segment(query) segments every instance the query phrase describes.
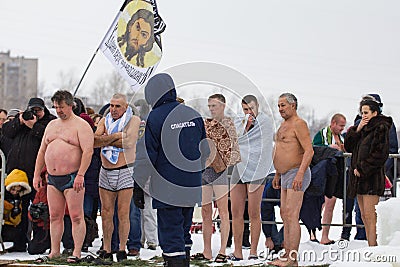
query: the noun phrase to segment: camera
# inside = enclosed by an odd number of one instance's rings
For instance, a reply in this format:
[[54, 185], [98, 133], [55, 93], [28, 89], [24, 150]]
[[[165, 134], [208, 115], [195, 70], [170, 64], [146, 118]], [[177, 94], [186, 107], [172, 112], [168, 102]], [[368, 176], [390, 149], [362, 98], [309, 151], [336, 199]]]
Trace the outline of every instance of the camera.
[[27, 121], [30, 120], [34, 119], [34, 116], [37, 116], [36, 112], [32, 109], [29, 109], [25, 110], [22, 114], [22, 118]]
[[46, 220], [49, 218], [49, 213], [48, 206], [46, 203], [40, 202], [39, 203], [33, 204], [31, 204], [30, 209], [30, 214], [32, 218], [32, 219], [36, 220], [41, 219], [45, 221]]
[[11, 211], [11, 217], [14, 218], [20, 214], [22, 210], [21, 211], [20, 203], [21, 205], [21, 200], [17, 199], [13, 200], [10, 201], [10, 202], [13, 206], [12, 210]]

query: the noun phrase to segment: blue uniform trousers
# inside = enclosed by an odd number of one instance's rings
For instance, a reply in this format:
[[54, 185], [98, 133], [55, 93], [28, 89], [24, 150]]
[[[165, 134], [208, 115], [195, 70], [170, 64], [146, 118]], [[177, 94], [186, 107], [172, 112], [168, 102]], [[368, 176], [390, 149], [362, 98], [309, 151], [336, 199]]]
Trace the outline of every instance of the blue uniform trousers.
[[192, 207], [168, 207], [157, 209], [158, 237], [160, 246], [163, 251], [163, 256], [171, 258], [177, 258], [186, 259], [186, 253], [190, 251], [192, 243], [190, 232], [190, 228], [192, 224], [192, 220], [194, 208]]

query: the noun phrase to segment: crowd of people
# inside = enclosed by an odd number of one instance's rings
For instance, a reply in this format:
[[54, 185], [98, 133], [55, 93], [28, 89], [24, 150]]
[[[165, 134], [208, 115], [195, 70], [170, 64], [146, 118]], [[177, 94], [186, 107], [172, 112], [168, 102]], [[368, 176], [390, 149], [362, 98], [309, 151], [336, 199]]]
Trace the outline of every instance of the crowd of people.
[[[334, 243], [329, 237], [329, 229], [337, 197], [343, 198], [335, 188], [341, 183], [332, 184], [333, 178], [326, 171], [321, 175], [319, 164], [335, 157], [343, 164], [332, 163], [343, 173], [347, 173], [346, 223], [351, 225], [353, 205], [359, 208], [357, 224], [365, 223], [365, 235], [360, 234], [359, 239], [366, 239], [370, 246], [377, 246], [375, 206], [393, 180], [391, 174], [393, 163], [387, 154], [398, 152], [396, 130], [391, 118], [382, 114], [382, 102], [378, 94], [369, 94], [359, 102], [360, 116], [344, 135], [346, 117], [339, 113], [333, 115], [330, 124], [318, 131], [312, 139], [306, 121], [297, 114], [298, 100], [292, 93], [282, 93], [277, 102], [282, 121], [276, 132], [270, 117], [261, 111], [257, 97], [248, 94], [241, 99], [242, 113], [236, 119], [225, 116], [226, 98], [221, 93], [208, 96], [208, 108], [212, 117], [205, 118], [178, 98], [173, 80], [168, 74], [162, 73], [151, 77], [145, 88], [145, 99], [137, 100], [132, 106], [124, 94], [116, 93], [98, 115], [67, 91], [58, 90], [51, 99], [56, 116], [52, 115], [40, 98], [31, 98], [25, 111], [0, 109], [0, 146], [6, 157], [6, 168], [3, 239], [14, 243], [7, 252], [28, 252], [32, 254], [43, 254], [50, 248], [49, 255], [38, 257], [37, 262], [46, 262], [66, 253], [69, 264], [82, 262], [82, 252], [87, 250], [98, 236], [97, 213], [101, 211], [102, 229], [102, 247], [97, 252], [99, 260], [112, 263], [115, 254], [118, 262], [140, 255], [141, 248], [155, 250], [157, 246], [161, 247], [165, 266], [189, 266], [190, 260], [214, 261], [218, 263], [243, 260], [242, 246], [246, 238], [250, 251], [248, 260], [258, 259], [257, 248], [262, 230], [266, 238], [265, 246], [276, 252], [284, 250], [283, 255], [269, 263], [276, 266], [296, 266], [301, 233], [299, 218], [305, 223], [310, 234], [310, 240], [327, 245]], [[203, 252], [191, 254], [192, 241], [190, 231], [195, 205], [202, 206], [202, 218]], [[213, 255], [211, 242], [213, 230], [213, 201], [219, 213], [220, 243], [217, 255]], [[273, 225], [261, 222], [275, 220], [274, 205], [279, 205], [283, 226], [280, 231]], [[350, 167], [345, 171], [343, 152], [352, 152]], [[349, 240], [351, 226], [343, 228], [341, 239]], [[227, 256], [226, 249], [230, 244], [230, 231], [233, 237], [234, 251]], [[323, 226], [321, 240], [317, 240], [316, 229], [321, 229], [321, 217]], [[310, 212], [307, 205], [315, 205], [313, 216], [303, 215]], [[278, 200], [273, 202], [262, 201], [263, 197]], [[336, 181], [342, 180], [336, 173]]]

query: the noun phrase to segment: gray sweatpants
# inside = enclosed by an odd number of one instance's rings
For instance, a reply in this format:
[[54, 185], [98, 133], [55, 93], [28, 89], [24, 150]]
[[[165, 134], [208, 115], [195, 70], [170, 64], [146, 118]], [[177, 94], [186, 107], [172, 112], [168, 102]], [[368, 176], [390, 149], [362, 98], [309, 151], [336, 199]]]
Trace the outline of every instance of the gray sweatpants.
[[142, 233], [141, 242], [144, 246], [145, 241], [148, 245], [151, 244], [158, 245], [158, 241], [157, 220], [157, 210], [152, 208], [152, 197], [146, 193], [144, 193], [145, 204], [145, 208], [141, 211], [141, 219]]

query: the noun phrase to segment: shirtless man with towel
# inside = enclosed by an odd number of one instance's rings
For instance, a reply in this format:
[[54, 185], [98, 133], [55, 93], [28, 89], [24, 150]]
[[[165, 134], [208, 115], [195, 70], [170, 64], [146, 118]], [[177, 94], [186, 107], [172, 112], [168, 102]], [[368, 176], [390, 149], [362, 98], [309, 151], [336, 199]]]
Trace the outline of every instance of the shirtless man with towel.
[[103, 234], [103, 249], [98, 256], [104, 259], [108, 259], [112, 261], [111, 244], [111, 239], [114, 228], [113, 219], [115, 203], [118, 197], [118, 216], [119, 222], [118, 231], [120, 243], [119, 251], [117, 253], [117, 261], [127, 260], [126, 245], [130, 228], [129, 211], [133, 193], [134, 181], [132, 176], [133, 172], [133, 165], [136, 155], [136, 144], [138, 137], [140, 119], [138, 116], [134, 116], [132, 110], [129, 106], [125, 95], [116, 93], [110, 100], [110, 111], [107, 116], [101, 119], [95, 134], [94, 147], [102, 147], [101, 155], [102, 165], [99, 177], [99, 192], [102, 205], [101, 211]]

